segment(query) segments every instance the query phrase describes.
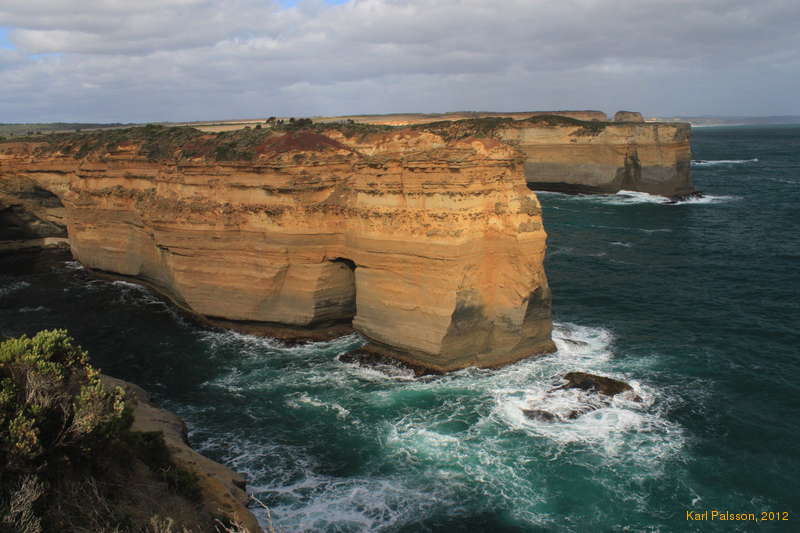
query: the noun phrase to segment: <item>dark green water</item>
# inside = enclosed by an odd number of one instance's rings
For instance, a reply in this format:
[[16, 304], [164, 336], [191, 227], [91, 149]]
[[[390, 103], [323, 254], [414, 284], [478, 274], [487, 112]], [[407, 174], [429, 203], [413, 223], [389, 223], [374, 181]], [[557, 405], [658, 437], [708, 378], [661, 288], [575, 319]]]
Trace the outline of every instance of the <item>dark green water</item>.
[[[189, 422], [193, 445], [250, 477], [250, 489], [270, 506], [276, 525], [288, 531], [800, 531], [800, 491], [800, 358], [800, 237], [800, 126], [695, 129], [694, 146], [696, 186], [711, 196], [703, 200], [669, 206], [648, 195], [572, 196], [541, 194], [550, 245], [547, 267], [553, 291], [558, 353], [495, 371], [468, 370], [441, 377], [414, 379], [395, 368], [369, 369], [339, 362], [335, 356], [362, 342], [355, 335], [327, 343], [287, 348], [274, 341], [203, 329], [190, 324], [145, 290], [126, 283], [93, 280], [74, 263], [6, 259], [0, 267], [0, 335], [31, 333], [43, 328], [68, 327], [105, 372], [141, 384]], [[631, 381], [644, 402], [618, 399], [611, 405], [566, 423], [528, 421], [520, 410], [531, 404], [563, 414], [587, 398], [576, 393], [546, 394], [562, 373], [581, 369]], [[687, 523], [684, 513], [708, 509], [735, 512], [787, 511], [790, 522]]]

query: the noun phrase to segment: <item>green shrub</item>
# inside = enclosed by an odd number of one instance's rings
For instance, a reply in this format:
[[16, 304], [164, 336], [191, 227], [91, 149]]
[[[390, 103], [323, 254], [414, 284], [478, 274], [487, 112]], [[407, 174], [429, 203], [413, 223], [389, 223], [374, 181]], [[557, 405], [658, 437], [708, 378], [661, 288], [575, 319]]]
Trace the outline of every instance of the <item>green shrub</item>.
[[[88, 356], [64, 330], [41, 331], [32, 338], [25, 336], [0, 342], [0, 532], [31, 533], [125, 533], [214, 532], [212, 517], [202, 509], [200, 488], [197, 475], [176, 466], [172, 461], [161, 432], [131, 432], [132, 415], [121, 388], [107, 389], [100, 380], [100, 373], [88, 363]], [[156, 527], [159, 519], [170, 527]]]
[[49, 461], [67, 459], [74, 460], [103, 446], [113, 436], [130, 425], [130, 414], [125, 410], [124, 393], [121, 389], [110, 391], [105, 389], [100, 381], [99, 372], [88, 364], [88, 356], [64, 330], [41, 331], [31, 339], [25, 336], [0, 343], [0, 464], [5, 472], [22, 474], [36, 472], [46, 467]]
[[131, 415], [126, 406], [122, 389], [108, 390], [103, 387], [98, 371], [88, 364], [88, 356], [64, 330], [41, 331], [32, 338], [25, 336], [0, 342], [0, 473], [0, 527], [14, 526], [21, 531], [37, 532], [42, 530], [40, 509], [46, 504], [43, 498], [52, 482], [70, 468], [90, 461], [94, 454], [105, 448], [114, 437], [131, 425]]

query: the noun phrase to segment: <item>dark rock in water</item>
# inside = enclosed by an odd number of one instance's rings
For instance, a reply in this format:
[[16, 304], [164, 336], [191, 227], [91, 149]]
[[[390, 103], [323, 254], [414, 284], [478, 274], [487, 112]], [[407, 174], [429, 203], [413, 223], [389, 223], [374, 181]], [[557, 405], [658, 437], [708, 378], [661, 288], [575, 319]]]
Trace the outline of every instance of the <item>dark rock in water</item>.
[[694, 191], [686, 194], [675, 195], [669, 198], [669, 203], [675, 203], [689, 200], [694, 199], [704, 198], [706, 196], [702, 192], [698, 191]]
[[578, 389], [592, 391], [609, 396], [613, 396], [620, 393], [633, 390], [629, 384], [609, 377], [595, 375], [583, 372], [570, 372], [563, 377], [568, 383], [552, 390], [571, 389]]
[[579, 346], [583, 347], [584, 346], [588, 346], [589, 344], [588, 342], [569, 339], [563, 339], [563, 341], [567, 343], [575, 346]]
[[[568, 383], [550, 390], [549, 393], [566, 389], [576, 389], [598, 393], [598, 396], [581, 398], [582, 405], [564, 414], [558, 415], [544, 410], [532, 408], [521, 410], [528, 419], [547, 422], [554, 422], [572, 420], [591, 412], [611, 405], [612, 396], [634, 390], [630, 385], [622, 381], [607, 377], [581, 372], [571, 372], [566, 374], [563, 379]], [[632, 400], [638, 402], [642, 401], [638, 395], [633, 395]]]
[[588, 405], [581, 409], [573, 410], [569, 412], [566, 418], [570, 420], [573, 420], [583, 415], [598, 409], [598, 407], [593, 405]]
[[522, 411], [525, 416], [531, 420], [535, 420], [547, 422], [555, 422], [560, 420], [559, 417], [547, 411], [535, 409], [523, 409]]
[[338, 356], [339, 361], [345, 363], [357, 364], [362, 366], [369, 367], [391, 366], [403, 370], [411, 370], [416, 377], [433, 374], [437, 373], [421, 366], [415, 365], [373, 352], [363, 349], [358, 349]]

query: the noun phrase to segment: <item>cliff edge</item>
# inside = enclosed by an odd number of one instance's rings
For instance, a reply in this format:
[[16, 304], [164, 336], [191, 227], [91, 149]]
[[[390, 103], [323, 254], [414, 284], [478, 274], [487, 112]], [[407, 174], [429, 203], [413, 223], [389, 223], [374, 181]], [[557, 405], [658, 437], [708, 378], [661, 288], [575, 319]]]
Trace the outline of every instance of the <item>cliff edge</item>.
[[220, 516], [232, 523], [240, 524], [239, 530], [251, 533], [263, 533], [255, 517], [246, 506], [250, 499], [245, 490], [245, 480], [243, 476], [193, 450], [188, 443], [186, 424], [174, 413], [161, 409], [152, 403], [150, 395], [139, 386], [110, 376], [102, 375], [101, 379], [105, 387], [112, 390], [119, 386], [125, 393], [126, 402], [132, 406], [133, 421], [130, 430], [143, 433], [160, 432], [163, 436], [164, 443], [175, 466], [196, 476], [202, 504], [209, 516]]
[[614, 122], [578, 121], [564, 117], [536, 117], [526, 120], [510, 122], [499, 131], [500, 139], [517, 147], [525, 154], [525, 176], [531, 189], [571, 193], [615, 193], [621, 190], [631, 190], [669, 197], [684, 196], [695, 192], [691, 177], [690, 125], [678, 123], [643, 123], [640, 115], [627, 112], [619, 112]]
[[370, 341], [368, 348], [433, 370], [446, 371], [470, 366], [493, 367], [552, 350], [549, 288], [543, 267], [546, 240], [539, 203], [523, 178], [523, 153], [493, 138], [423, 128], [405, 129], [332, 127], [319, 130], [247, 130], [208, 136], [189, 128], [147, 127], [79, 135], [54, 136], [42, 142], [0, 143], [0, 182], [29, 180], [56, 197], [63, 206], [72, 254], [87, 267], [144, 280], [195, 313], [227, 321], [226, 325], [268, 324], [297, 334], [338, 324], [350, 324]]
[[415, 114], [374, 116], [353, 116], [350, 120], [361, 123], [427, 127], [434, 121], [441, 126], [452, 123], [455, 128], [477, 128], [499, 140], [519, 148], [525, 157], [525, 177], [533, 190], [589, 194], [615, 193], [623, 189], [671, 197], [681, 197], [695, 192], [690, 173], [691, 153], [690, 139], [691, 128], [688, 123], [645, 122], [640, 112], [618, 111], [611, 121], [603, 111], [547, 111], [502, 113], [480, 112], [445, 113], [434, 115]]

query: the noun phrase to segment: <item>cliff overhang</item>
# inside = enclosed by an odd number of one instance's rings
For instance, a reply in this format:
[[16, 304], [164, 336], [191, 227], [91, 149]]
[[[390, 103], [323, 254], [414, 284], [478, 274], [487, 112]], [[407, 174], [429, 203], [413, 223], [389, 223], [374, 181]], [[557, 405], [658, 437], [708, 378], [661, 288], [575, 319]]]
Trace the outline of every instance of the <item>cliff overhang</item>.
[[549, 289], [543, 267], [546, 240], [539, 203], [523, 178], [524, 155], [519, 149], [495, 138], [496, 130], [478, 131], [482, 124], [399, 128], [360, 125], [252, 130], [210, 136], [189, 128], [152, 127], [55, 136], [35, 141], [0, 144], [0, 183], [29, 182], [59, 199], [73, 256], [90, 268], [143, 280], [194, 313], [232, 325], [282, 327], [294, 335], [350, 325], [368, 339], [373, 349], [441, 372], [473, 366], [491, 367], [552, 350]]

